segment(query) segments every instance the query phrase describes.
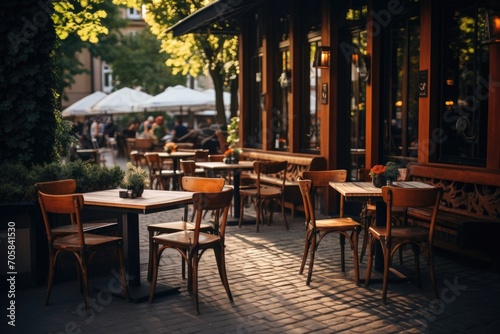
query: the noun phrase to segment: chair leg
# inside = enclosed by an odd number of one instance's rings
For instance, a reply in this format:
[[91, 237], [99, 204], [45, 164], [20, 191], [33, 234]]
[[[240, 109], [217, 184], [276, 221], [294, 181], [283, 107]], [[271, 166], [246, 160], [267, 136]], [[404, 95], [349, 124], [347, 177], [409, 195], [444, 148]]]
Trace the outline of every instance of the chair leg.
[[313, 231], [311, 232], [312, 236], [311, 238], [312, 240], [311, 244], [310, 257], [310, 261], [309, 265], [308, 276], [306, 281], [306, 285], [310, 285], [310, 281], [311, 281], [314, 263], [314, 259], [316, 250], [318, 245], [317, 244], [317, 236], [315, 231]]
[[368, 246], [369, 250], [368, 261], [366, 272], [365, 283], [365, 287], [368, 287], [369, 285], [373, 263], [374, 243], [374, 238], [371, 237], [369, 233], [368, 232], [369, 241]]
[[219, 276], [229, 298], [230, 302], [233, 302], [233, 298], [230, 289], [228, 281], [225, 263], [225, 256], [223, 246], [222, 247], [218, 247], [214, 248], [214, 252], [219, 272]]
[[259, 226], [261, 222], [262, 216], [262, 210], [263, 204], [261, 199], [260, 198], [256, 198], [255, 200], [256, 216], [256, 232], [259, 232]]
[[57, 262], [57, 257], [58, 253], [57, 251], [55, 255], [51, 250], [49, 253], [49, 270], [47, 284], [46, 296], [45, 301], [45, 305], [48, 305], [49, 298], [51, 293], [53, 281], [55, 267]]
[[366, 252], [366, 248], [368, 244], [369, 236], [369, 228], [372, 224], [372, 219], [371, 219], [367, 216], [366, 215], [364, 219], [363, 236], [363, 242], [362, 249], [359, 262], [362, 263], [363, 258]]
[[415, 267], [416, 276], [417, 286], [420, 288], [422, 288], [421, 278], [420, 267], [420, 251], [418, 246], [413, 244], [411, 246], [414, 253], [414, 257]]
[[198, 289], [198, 266], [199, 258], [196, 254], [195, 256], [192, 256], [192, 263], [191, 284], [193, 296], [195, 311], [199, 314], [199, 310]]
[[85, 306], [85, 310], [88, 310], [88, 276], [87, 259], [81, 258], [77, 255], [77, 259], [79, 263], [81, 269], [82, 275], [83, 289]]
[[345, 236], [341, 233], [340, 232], [340, 237], [341, 255], [341, 271], [344, 272], [345, 272]]
[[307, 229], [306, 234], [304, 249], [304, 251], [300, 268], [299, 273], [300, 274], [302, 274], [304, 269], [307, 258], [311, 244], [311, 235], [312, 233], [310, 229]]
[[359, 229], [355, 229], [352, 233], [351, 237], [352, 243], [353, 252], [354, 268], [354, 278], [356, 286], [359, 286], [359, 266], [358, 251], [358, 247]]
[[153, 249], [155, 246], [153, 241], [154, 231], [149, 231], [149, 257], [148, 268], [147, 279], [150, 283], [151, 282], [153, 271], [153, 266], [154, 256], [155, 250]]
[[[163, 250], [164, 249], [161, 249], [154, 252], [153, 273], [150, 290], [149, 301], [150, 304], [152, 302], [154, 298], [157, 280], [159, 265], [161, 254]], [[155, 249], [156, 248], [156, 244], [154, 244]]]
[[119, 265], [119, 271], [121, 279], [122, 288], [127, 301], [129, 301], [129, 295], [128, 286], [126, 281], [125, 274], [123, 256], [123, 246], [121, 243], [120, 246], [116, 248], [116, 254], [118, 259]]
[[244, 203], [246, 196], [241, 196], [240, 199], [240, 213], [238, 225], [241, 229], [241, 226], [244, 214]]
[[285, 225], [287, 231], [289, 230], [289, 226], [287, 220], [286, 214], [285, 213], [285, 209], [284, 200], [280, 200], [280, 204], [282, 213], [282, 215]]
[[429, 264], [429, 269], [431, 281], [432, 286], [437, 300], [441, 300], [440, 299], [436, 283], [436, 279], [434, 267], [433, 250], [431, 245], [427, 245], [428, 247], [427, 251]]
[[384, 248], [384, 266], [383, 279], [383, 283], [382, 300], [384, 304], [386, 304], [388, 285], [389, 268], [391, 260], [391, 250], [390, 245], [386, 245]]

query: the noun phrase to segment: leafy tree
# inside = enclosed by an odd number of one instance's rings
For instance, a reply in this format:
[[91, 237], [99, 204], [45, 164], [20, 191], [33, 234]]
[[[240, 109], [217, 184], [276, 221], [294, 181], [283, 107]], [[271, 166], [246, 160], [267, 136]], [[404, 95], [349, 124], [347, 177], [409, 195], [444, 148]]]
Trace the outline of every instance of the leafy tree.
[[[184, 18], [203, 7], [208, 2], [197, 0], [114, 0], [130, 7], [145, 9], [144, 17], [146, 22], [150, 25], [152, 33], [158, 37], [162, 42], [161, 46], [162, 50], [170, 54], [171, 58], [166, 61], [167, 66], [172, 67], [172, 73], [196, 76], [204, 70], [208, 71], [213, 81], [216, 94], [216, 108], [217, 112], [216, 121], [225, 124], [226, 122], [223, 99], [223, 86], [231, 86], [232, 94], [237, 88], [236, 84], [238, 71], [237, 54], [237, 36], [218, 34], [188, 34], [174, 38], [171, 32], [167, 32], [168, 28], [174, 25]], [[236, 106], [231, 106], [231, 114], [236, 115]]]
[[[109, 1], [104, 1], [100, 0], [89, 7], [84, 7], [79, 3], [75, 3], [71, 8], [78, 13], [87, 12], [91, 17], [98, 12], [99, 21], [92, 21], [96, 27], [95, 31], [101, 31], [100, 35], [84, 36], [82, 38], [83, 33], [60, 25], [64, 22], [72, 27], [81, 25], [72, 23], [68, 20], [64, 21], [58, 16], [67, 17], [62, 13], [57, 13], [52, 16], [55, 22], [60, 22], [59, 24], [55, 23], [56, 31], [59, 31], [58, 38], [59, 42], [56, 49], [55, 62], [60, 74], [58, 81], [57, 91], [63, 99], [68, 99], [63, 94], [65, 89], [71, 87], [75, 82], [75, 77], [80, 74], [89, 73], [88, 69], [78, 60], [78, 53], [85, 49], [89, 50], [93, 57], [100, 57], [106, 61], [116, 53], [116, 45], [118, 44], [120, 37], [119, 29], [127, 25], [127, 20], [120, 18], [118, 6]], [[62, 1], [56, 4], [55, 8], [67, 8]], [[85, 27], [90, 23], [82, 25]]]
[[166, 87], [180, 84], [184, 84], [186, 80], [185, 76], [173, 75], [171, 69], [165, 65], [169, 55], [160, 52], [161, 42], [147, 30], [134, 35], [124, 36], [120, 43], [112, 54], [106, 61], [111, 64], [113, 71], [113, 76], [116, 88], [129, 87], [140, 87], [150, 94], [155, 95], [164, 91]]

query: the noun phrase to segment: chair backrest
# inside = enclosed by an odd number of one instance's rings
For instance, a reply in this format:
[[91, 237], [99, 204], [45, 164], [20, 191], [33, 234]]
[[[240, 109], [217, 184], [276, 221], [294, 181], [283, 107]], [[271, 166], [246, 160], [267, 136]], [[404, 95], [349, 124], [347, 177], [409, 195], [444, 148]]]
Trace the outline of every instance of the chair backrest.
[[37, 192], [42, 192], [46, 194], [58, 195], [69, 194], [75, 193], [77, 186], [76, 180], [72, 179], [66, 179], [64, 180], [53, 181], [45, 182], [40, 182], [35, 184], [35, 188]]
[[38, 192], [38, 200], [40, 205], [48, 239], [50, 244], [52, 242], [53, 238], [49, 216], [49, 214], [62, 215], [69, 215], [72, 224], [77, 224], [78, 228], [77, 229], [81, 245], [84, 245], [84, 237], [81, 219], [81, 212], [84, 202], [83, 195], [79, 194], [72, 194], [54, 195]]
[[371, 178], [369, 172], [370, 174], [370, 169], [366, 168], [359, 168], [357, 171], [357, 180], [363, 182], [371, 182]]
[[161, 171], [163, 162], [161, 158], [158, 153], [153, 153], [149, 152], [144, 154], [144, 156], [146, 159], [150, 173], [151, 175], [155, 173], [157, 171]]
[[387, 206], [387, 215], [386, 230], [387, 234], [390, 238], [392, 228], [391, 224], [392, 210], [393, 207], [405, 207], [406, 209], [409, 207], [433, 207], [433, 211], [429, 228], [429, 242], [432, 243], [436, 219], [442, 195], [442, 190], [436, 187], [430, 188], [408, 188], [390, 187], [384, 186], [382, 189], [382, 197]]
[[312, 204], [311, 197], [312, 181], [309, 179], [304, 179], [300, 178], [297, 180], [302, 197], [304, 209], [306, 227], [311, 224], [314, 229], [316, 226], [316, 222], [315, 217], [314, 208]]
[[223, 154], [213, 154], [208, 156], [208, 161], [211, 162], [223, 162], [223, 160], [225, 157], [225, 155]]
[[207, 150], [196, 150], [195, 153], [194, 161], [197, 162], [207, 162], [208, 160], [209, 155], [209, 151]]
[[182, 189], [186, 191], [197, 192], [220, 192], [223, 188], [226, 181], [222, 178], [209, 178], [203, 177], [184, 176], [182, 179]]
[[347, 178], [347, 171], [342, 169], [336, 170], [312, 171], [304, 171], [302, 175], [304, 179], [312, 180], [312, 187], [328, 187], [330, 182], [345, 182]]
[[253, 165], [254, 166], [254, 170], [257, 176], [257, 187], [259, 190], [261, 181], [261, 176], [266, 175], [272, 175], [275, 177], [279, 175], [278, 179], [282, 180], [281, 188], [284, 189], [286, 179], [286, 175], [288, 163], [287, 161], [272, 162], [264, 161], [255, 161]]
[[142, 162], [141, 160], [144, 156], [144, 154], [140, 153], [136, 150], [130, 152], [130, 156], [133, 164], [137, 167], [142, 166]]
[[194, 238], [193, 243], [194, 248], [198, 243], [200, 232], [200, 228], [203, 215], [203, 212], [209, 210], [214, 211], [213, 215], [214, 219], [213, 223], [218, 232], [217, 234], [222, 242], [224, 242], [225, 231], [229, 209], [233, 196], [233, 190], [230, 188], [219, 192], [198, 192], [193, 195], [193, 203], [196, 214]]
[[196, 164], [194, 160], [182, 160], [180, 161], [181, 169], [184, 173], [185, 176], [195, 176]]
[[153, 140], [150, 138], [136, 138], [133, 147], [134, 149], [140, 152], [145, 152], [152, 149], [153, 145]]

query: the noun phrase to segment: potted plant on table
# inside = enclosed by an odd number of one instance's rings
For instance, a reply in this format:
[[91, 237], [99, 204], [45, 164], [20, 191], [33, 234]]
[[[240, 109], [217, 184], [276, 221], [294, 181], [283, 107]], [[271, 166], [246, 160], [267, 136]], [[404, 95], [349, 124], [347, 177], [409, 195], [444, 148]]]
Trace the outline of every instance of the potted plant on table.
[[122, 187], [132, 192], [128, 197], [134, 198], [135, 197], [141, 197], [143, 192], [146, 187], [149, 187], [150, 181], [149, 177], [147, 172], [140, 167], [137, 167], [130, 162], [127, 162], [127, 169], [121, 185]]
[[399, 167], [398, 163], [392, 161], [388, 161], [386, 165], [376, 165], [372, 167], [369, 173], [372, 179], [374, 186], [380, 188], [385, 185], [392, 185], [392, 182], [396, 181], [399, 175]]

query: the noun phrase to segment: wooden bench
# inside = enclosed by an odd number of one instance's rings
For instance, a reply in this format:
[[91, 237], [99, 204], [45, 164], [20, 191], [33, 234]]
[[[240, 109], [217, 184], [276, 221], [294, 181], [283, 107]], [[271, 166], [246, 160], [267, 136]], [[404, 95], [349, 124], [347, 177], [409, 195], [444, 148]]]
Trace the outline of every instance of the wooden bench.
[[[436, 246], [479, 259], [496, 263], [500, 258], [500, 249], [496, 244], [500, 241], [496, 238], [500, 232], [500, 172], [482, 171], [462, 166], [458, 167], [439, 165], [440, 166], [410, 163], [407, 168], [407, 180], [420, 181], [439, 187], [443, 189], [443, 195], [437, 219], [434, 240]], [[427, 225], [430, 220], [431, 210], [426, 208], [408, 210], [409, 218], [418, 224]]]
[[[325, 158], [321, 156], [315, 156], [299, 154], [288, 154], [280, 152], [274, 152], [270, 153], [266, 152], [250, 151], [245, 151], [241, 154], [240, 159], [252, 161], [287, 161], [288, 163], [285, 185], [285, 208], [290, 209], [293, 218], [296, 210], [303, 211], [302, 199], [297, 181], [298, 177], [301, 176], [303, 171], [308, 170], [325, 170], [327, 163]], [[262, 177], [261, 180], [270, 185], [280, 185], [283, 179], [279, 179], [279, 175]], [[256, 180], [256, 175], [252, 172], [242, 172], [242, 180], [247, 179]]]

